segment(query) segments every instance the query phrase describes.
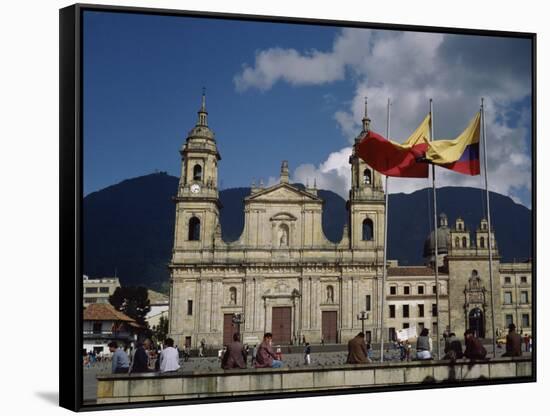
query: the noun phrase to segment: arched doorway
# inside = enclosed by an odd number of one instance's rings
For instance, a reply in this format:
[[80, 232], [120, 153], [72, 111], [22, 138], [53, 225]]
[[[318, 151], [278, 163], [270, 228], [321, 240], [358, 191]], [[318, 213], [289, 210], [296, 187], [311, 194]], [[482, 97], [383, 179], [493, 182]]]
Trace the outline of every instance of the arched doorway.
[[485, 338], [485, 332], [484, 317], [483, 313], [481, 309], [476, 307], [470, 311], [469, 316], [469, 329], [474, 331], [476, 337], [481, 338]]

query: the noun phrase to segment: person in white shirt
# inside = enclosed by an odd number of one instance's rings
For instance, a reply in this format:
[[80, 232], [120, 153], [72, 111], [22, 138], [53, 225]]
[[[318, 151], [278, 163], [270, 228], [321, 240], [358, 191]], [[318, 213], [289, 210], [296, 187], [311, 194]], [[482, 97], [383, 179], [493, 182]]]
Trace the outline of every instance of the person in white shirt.
[[165, 347], [162, 351], [160, 357], [160, 373], [175, 371], [180, 368], [179, 361], [179, 353], [177, 349], [173, 347], [174, 343], [173, 339], [167, 338], [165, 341]]

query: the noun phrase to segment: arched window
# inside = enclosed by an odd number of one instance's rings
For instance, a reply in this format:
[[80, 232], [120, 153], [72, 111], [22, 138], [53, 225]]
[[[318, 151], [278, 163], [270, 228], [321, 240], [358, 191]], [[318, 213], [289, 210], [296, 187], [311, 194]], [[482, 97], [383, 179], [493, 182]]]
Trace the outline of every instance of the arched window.
[[373, 229], [374, 229], [372, 220], [368, 218], [363, 221], [362, 235], [362, 239], [365, 241], [369, 241], [373, 240]]
[[462, 231], [463, 228], [462, 223], [458, 223], [458, 230]]
[[197, 181], [201, 181], [202, 179], [202, 169], [201, 165], [197, 164], [196, 164], [193, 169], [193, 180]]
[[364, 172], [364, 183], [368, 185], [370, 185], [372, 181], [371, 172], [369, 169], [365, 169]]
[[231, 287], [229, 290], [229, 302], [232, 306], [233, 305], [237, 304], [237, 290], [235, 287]]
[[329, 285], [327, 287], [327, 300], [326, 298], [327, 303], [333, 303], [334, 301], [334, 290], [333, 286]]
[[192, 217], [189, 221], [189, 229], [188, 240], [193, 241], [199, 241], [200, 239], [200, 220], [196, 217]]
[[468, 238], [464, 237], [462, 239], [462, 246], [463, 248], [467, 248], [467, 239]]
[[455, 247], [460, 247], [460, 239], [461, 238], [457, 237], [455, 239]]
[[484, 237], [480, 237], [480, 248], [485, 248], [485, 239]]

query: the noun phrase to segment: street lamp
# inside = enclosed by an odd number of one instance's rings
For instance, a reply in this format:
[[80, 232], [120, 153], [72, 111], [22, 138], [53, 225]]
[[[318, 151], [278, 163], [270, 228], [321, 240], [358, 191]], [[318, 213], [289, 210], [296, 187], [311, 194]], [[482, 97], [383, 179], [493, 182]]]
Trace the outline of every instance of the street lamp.
[[357, 315], [357, 319], [361, 321], [362, 327], [362, 332], [365, 333], [365, 321], [368, 320], [368, 312], [364, 311], [362, 311]]
[[241, 334], [240, 333], [240, 327], [241, 323], [244, 323], [244, 314], [240, 313], [233, 313], [232, 319], [232, 323], [235, 325], [237, 325], [237, 333]]

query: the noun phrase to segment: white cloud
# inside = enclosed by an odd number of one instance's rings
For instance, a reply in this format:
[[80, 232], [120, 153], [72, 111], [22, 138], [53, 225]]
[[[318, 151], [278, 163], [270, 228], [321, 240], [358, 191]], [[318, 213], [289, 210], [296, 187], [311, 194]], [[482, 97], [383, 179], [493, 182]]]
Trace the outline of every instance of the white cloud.
[[318, 189], [326, 189], [331, 190], [343, 197], [347, 198], [351, 183], [351, 173], [348, 162], [351, 151], [351, 147], [346, 147], [337, 152], [331, 153], [326, 160], [317, 167], [312, 164], [302, 164], [294, 170], [292, 177], [292, 182], [299, 182], [304, 184], [308, 183], [312, 186], [315, 181]]
[[[487, 123], [490, 189], [517, 198], [520, 190], [531, 189], [531, 159], [527, 144], [530, 122], [529, 113], [517, 114], [517, 104], [529, 96], [531, 83], [528, 48], [523, 40], [425, 33], [382, 31], [362, 29], [344, 29], [335, 38], [331, 49], [325, 52], [315, 50], [301, 53], [293, 49], [274, 48], [257, 52], [254, 65], [245, 67], [234, 79], [236, 87], [240, 92], [252, 87], [266, 91], [279, 82], [286, 82], [292, 85], [319, 85], [347, 78], [354, 84], [354, 94], [350, 101], [333, 114], [335, 121], [350, 145], [361, 128], [365, 96], [369, 96], [369, 115], [372, 129], [384, 134], [386, 129], [386, 104], [389, 96], [392, 101], [390, 137], [398, 142], [404, 140], [429, 111], [428, 102], [431, 97], [434, 103], [434, 129], [436, 138], [453, 138], [462, 130], [479, 107], [480, 97], [485, 96]], [[347, 148], [331, 153], [324, 162], [317, 167], [310, 165], [299, 166], [294, 173], [296, 181], [308, 176], [317, 176], [319, 185], [347, 197], [347, 188], [343, 192], [341, 186], [349, 187], [350, 165], [342, 153], [351, 151]], [[470, 177], [438, 168], [438, 186], [452, 185], [483, 186], [482, 177]], [[391, 181], [390, 192], [410, 192], [427, 186], [427, 180], [396, 179]], [[522, 201], [529, 206], [531, 201]]]

